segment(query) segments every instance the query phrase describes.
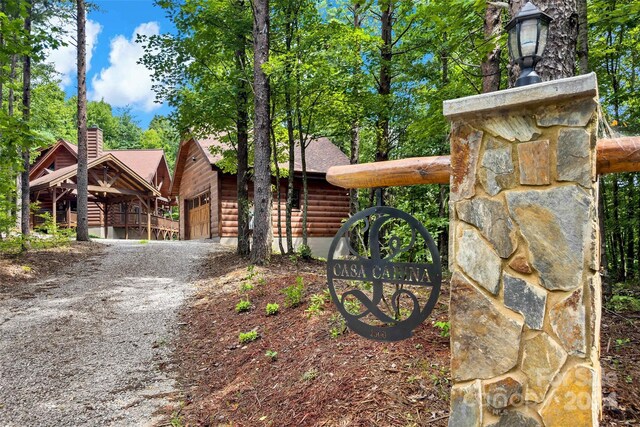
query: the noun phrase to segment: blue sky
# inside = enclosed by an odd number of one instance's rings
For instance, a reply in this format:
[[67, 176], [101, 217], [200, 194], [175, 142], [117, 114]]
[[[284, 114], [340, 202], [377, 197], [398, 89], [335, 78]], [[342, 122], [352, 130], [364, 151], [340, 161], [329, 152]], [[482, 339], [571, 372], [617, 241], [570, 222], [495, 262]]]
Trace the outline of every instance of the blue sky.
[[[104, 100], [112, 105], [115, 109], [129, 107], [142, 128], [146, 129], [151, 118], [157, 114], [166, 115], [171, 111], [168, 106], [155, 103], [148, 70], [136, 63], [142, 52], [141, 46], [135, 43], [135, 33], [152, 34], [171, 32], [173, 28], [172, 24], [165, 18], [163, 10], [153, 4], [153, 0], [94, 0], [100, 9], [88, 13], [87, 34], [88, 56], [87, 91], [89, 100]], [[68, 46], [48, 54], [49, 59], [55, 66], [61, 77], [61, 86], [69, 96], [76, 93], [75, 47]], [[67, 27], [75, 33], [75, 25], [71, 22]]]

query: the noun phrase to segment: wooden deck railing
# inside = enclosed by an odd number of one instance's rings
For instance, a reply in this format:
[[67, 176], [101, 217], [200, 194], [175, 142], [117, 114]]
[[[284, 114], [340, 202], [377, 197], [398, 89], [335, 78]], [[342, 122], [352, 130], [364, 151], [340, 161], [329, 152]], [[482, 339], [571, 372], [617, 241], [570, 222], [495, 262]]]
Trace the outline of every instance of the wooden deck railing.
[[[114, 213], [110, 215], [109, 226], [118, 227], [129, 227], [133, 228], [138, 227], [147, 227], [147, 215], [144, 213], [129, 213]], [[166, 231], [179, 232], [179, 221], [152, 214], [151, 217], [151, 228]]]

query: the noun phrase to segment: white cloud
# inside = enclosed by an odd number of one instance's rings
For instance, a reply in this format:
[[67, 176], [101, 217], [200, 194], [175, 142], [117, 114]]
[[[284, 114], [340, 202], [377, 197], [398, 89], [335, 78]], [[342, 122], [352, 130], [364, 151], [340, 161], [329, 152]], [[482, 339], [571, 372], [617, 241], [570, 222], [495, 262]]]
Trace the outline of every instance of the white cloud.
[[[55, 50], [49, 50], [45, 53], [48, 62], [52, 63], [55, 69], [60, 75], [62, 89], [75, 84], [75, 78], [77, 71], [77, 50], [75, 41], [76, 37], [76, 25], [75, 21], [63, 21], [57, 18], [53, 18], [48, 24], [61, 28], [63, 33], [62, 40], [67, 46], [62, 46]], [[86, 22], [86, 41], [87, 47], [86, 52], [86, 57], [87, 71], [89, 71], [93, 54], [97, 45], [98, 37], [103, 27], [98, 23], [88, 19]]]
[[154, 103], [155, 95], [152, 89], [151, 72], [143, 65], [137, 63], [144, 53], [143, 46], [135, 42], [137, 34], [150, 36], [159, 34], [159, 26], [157, 22], [147, 22], [139, 25], [134, 31], [132, 37], [128, 39], [120, 34], [111, 41], [109, 58], [110, 66], [102, 69], [92, 80], [92, 87], [88, 97], [93, 100], [103, 100], [115, 107], [123, 107], [129, 105], [139, 108], [148, 113], [162, 105]]

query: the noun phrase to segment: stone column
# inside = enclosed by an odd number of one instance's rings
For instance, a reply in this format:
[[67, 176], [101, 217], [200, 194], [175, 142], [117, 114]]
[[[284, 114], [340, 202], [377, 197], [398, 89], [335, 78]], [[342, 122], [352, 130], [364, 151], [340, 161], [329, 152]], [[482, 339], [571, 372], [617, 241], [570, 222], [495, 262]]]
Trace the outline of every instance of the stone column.
[[599, 276], [596, 155], [597, 105], [597, 81], [593, 74], [444, 102], [444, 113], [452, 123], [451, 146], [452, 171], [450, 205], [451, 335], [451, 372], [453, 383], [449, 426], [454, 427], [479, 426], [598, 426], [601, 409], [599, 335], [601, 294]]

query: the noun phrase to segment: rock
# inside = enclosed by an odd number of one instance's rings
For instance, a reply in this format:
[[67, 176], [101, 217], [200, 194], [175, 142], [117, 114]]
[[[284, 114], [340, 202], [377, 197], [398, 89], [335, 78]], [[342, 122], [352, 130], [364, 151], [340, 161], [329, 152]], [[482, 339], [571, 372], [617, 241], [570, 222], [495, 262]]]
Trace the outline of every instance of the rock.
[[501, 137], [509, 141], [516, 141], [527, 142], [537, 137], [542, 133], [536, 125], [532, 117], [528, 115], [502, 115], [487, 118], [483, 120], [482, 125], [484, 129], [496, 136]]
[[545, 426], [589, 426], [598, 427], [599, 408], [601, 396], [596, 395], [597, 388], [594, 384], [597, 380], [595, 371], [590, 367], [579, 365], [568, 370], [564, 376], [561, 383], [553, 390], [540, 411]]
[[518, 255], [509, 263], [509, 267], [515, 271], [522, 274], [531, 274], [532, 270], [527, 259], [525, 255]]
[[462, 220], [479, 228], [483, 236], [492, 243], [495, 250], [501, 258], [508, 258], [515, 251], [516, 245], [516, 237], [513, 223], [504, 204], [499, 201], [480, 197], [459, 202], [456, 206], [458, 217]]
[[586, 127], [595, 112], [597, 105], [594, 99], [586, 99], [581, 101], [558, 105], [546, 105], [539, 110], [536, 114], [537, 122], [538, 126], [545, 127], [557, 126], [582, 127]]
[[481, 162], [480, 179], [485, 190], [489, 195], [494, 196], [504, 189], [513, 188], [515, 185], [515, 173], [512, 157], [512, 148], [510, 145], [504, 148], [487, 149], [484, 154]]
[[481, 236], [477, 231], [470, 229], [464, 229], [462, 236], [458, 239], [458, 249], [456, 255], [456, 261], [461, 269], [471, 278], [494, 295], [498, 294], [501, 265], [501, 259]]
[[450, 201], [456, 201], [471, 197], [475, 194], [476, 174], [477, 165], [480, 147], [483, 136], [483, 131], [474, 130], [470, 126], [462, 125], [453, 128], [450, 139], [451, 149], [451, 178]]
[[582, 284], [582, 275], [585, 262], [585, 250], [589, 250], [590, 228], [590, 211], [593, 200], [585, 191], [573, 185], [544, 190], [524, 191], [511, 191], [506, 193], [507, 205], [511, 216], [520, 227], [521, 232], [528, 244], [533, 266], [540, 274], [542, 285], [548, 290], [573, 290]]
[[570, 354], [585, 358], [587, 347], [586, 340], [586, 328], [585, 307], [583, 299], [583, 289], [578, 289], [569, 296], [551, 308], [549, 316], [551, 327], [558, 337], [565, 350]]
[[486, 403], [493, 414], [498, 415], [504, 412], [504, 410], [510, 406], [515, 406], [521, 404], [523, 399], [522, 390], [523, 388], [521, 383], [511, 377], [506, 377], [506, 378], [493, 382], [483, 384], [483, 395]]
[[525, 324], [532, 329], [542, 329], [544, 321], [547, 295], [546, 291], [542, 290], [523, 280], [507, 274], [503, 274], [504, 298], [504, 304], [511, 309], [522, 314], [525, 319]]
[[451, 427], [482, 427], [482, 405], [480, 393], [480, 385], [478, 380], [474, 382], [466, 385], [453, 385], [451, 392], [451, 410], [448, 425]]
[[549, 140], [536, 141], [519, 144], [517, 145], [519, 162], [520, 180], [521, 185], [548, 185], [550, 181]]
[[507, 372], [515, 366], [518, 360], [521, 333], [524, 322], [518, 317], [512, 317], [496, 307], [496, 302], [477, 289], [460, 273], [456, 271], [451, 280], [451, 303], [450, 307], [451, 325], [452, 378], [456, 382], [478, 379], [490, 379]]
[[567, 354], [559, 344], [554, 341], [547, 333], [540, 333], [532, 338], [525, 340], [524, 345], [522, 365], [522, 372], [526, 375], [528, 379], [525, 397], [525, 401], [542, 402], [552, 382], [564, 364], [567, 358]]
[[536, 420], [521, 413], [516, 411], [508, 411], [502, 414], [498, 422], [493, 424], [489, 425], [489, 427], [542, 427], [540, 423]]
[[593, 166], [591, 160], [590, 136], [588, 132], [583, 129], [561, 129], [558, 136], [557, 155], [557, 168], [559, 181], [571, 181], [576, 182], [585, 187], [590, 188], [593, 184], [592, 175], [595, 179], [595, 173], [593, 173]]

